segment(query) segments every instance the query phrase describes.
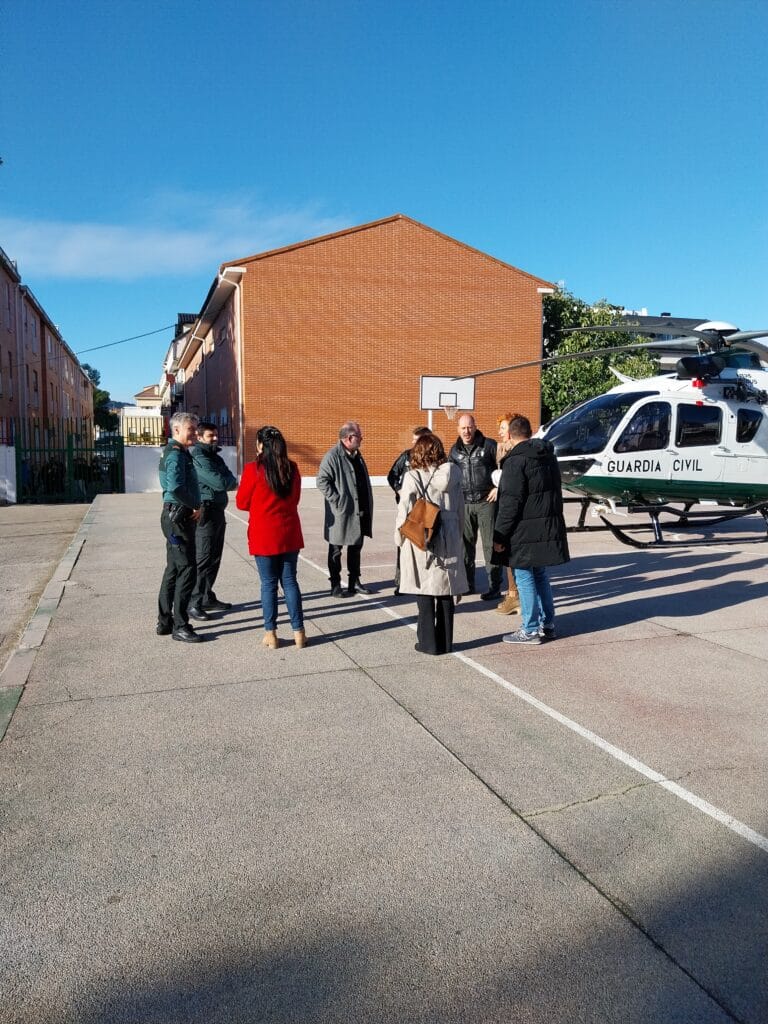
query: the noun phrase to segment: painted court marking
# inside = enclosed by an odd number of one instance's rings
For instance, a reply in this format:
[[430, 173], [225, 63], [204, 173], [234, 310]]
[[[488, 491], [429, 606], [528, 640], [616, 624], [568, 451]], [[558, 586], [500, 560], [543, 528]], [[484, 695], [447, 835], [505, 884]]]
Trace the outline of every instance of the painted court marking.
[[[571, 731], [602, 751], [716, 821], [750, 843], [768, 853], [768, 838], [752, 829], [742, 822], [686, 789], [578, 723], [464, 654], [454, 652], [451, 656], [493, 681], [516, 697]], [[416, 625], [406, 622], [400, 614], [381, 602], [371, 599], [370, 604], [379, 608], [391, 618], [414, 630]], [[326, 575], [326, 570], [301, 554], [300, 560], [321, 574]], [[232, 516], [242, 522], [246, 522], [236, 516]]]

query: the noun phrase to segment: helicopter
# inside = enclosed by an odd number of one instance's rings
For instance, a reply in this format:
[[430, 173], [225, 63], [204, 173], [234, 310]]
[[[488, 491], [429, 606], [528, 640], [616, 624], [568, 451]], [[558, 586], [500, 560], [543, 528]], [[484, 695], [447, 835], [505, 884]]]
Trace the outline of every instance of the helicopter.
[[[541, 428], [536, 434], [553, 443], [565, 490], [583, 499], [579, 528], [583, 528], [588, 505], [620, 542], [639, 548], [702, 543], [744, 543], [744, 539], [677, 541], [664, 538], [660, 515], [674, 516], [676, 530], [687, 527], [709, 528], [756, 512], [764, 518], [767, 533], [754, 541], [768, 541], [768, 346], [757, 339], [768, 337], [768, 330], [744, 331], [723, 321], [687, 321], [685, 325], [654, 317], [655, 325], [618, 323], [574, 329], [579, 331], [661, 335], [666, 339], [560, 355], [466, 375], [476, 377], [532, 365], [549, 365], [563, 360], [651, 348], [691, 352], [678, 358], [674, 371], [643, 379], [632, 379], [612, 368], [620, 383], [603, 394], [580, 403]], [[619, 516], [646, 512], [650, 518], [654, 539], [642, 542], [606, 518], [607, 511]], [[717, 506], [719, 511], [690, 511], [697, 504]]]

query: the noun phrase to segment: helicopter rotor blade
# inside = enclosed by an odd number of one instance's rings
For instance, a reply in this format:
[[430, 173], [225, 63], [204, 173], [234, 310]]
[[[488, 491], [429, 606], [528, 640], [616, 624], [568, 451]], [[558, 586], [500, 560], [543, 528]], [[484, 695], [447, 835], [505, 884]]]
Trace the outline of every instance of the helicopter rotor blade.
[[757, 331], [738, 331], [729, 335], [724, 339], [729, 346], [736, 343], [762, 337], [768, 337], [768, 330], [761, 330]]
[[577, 333], [614, 333], [635, 334], [651, 338], [659, 334], [668, 339], [699, 341], [710, 343], [713, 338], [712, 332], [704, 332], [689, 328], [669, 327], [656, 325], [652, 328], [639, 325], [623, 323], [619, 324], [605, 324], [563, 329], [558, 333], [564, 334]]
[[[670, 348], [669, 342], [641, 342], [623, 346], [614, 346], [598, 349], [592, 349], [579, 352], [565, 353], [491, 369], [474, 373], [468, 373], [452, 378], [453, 381], [470, 377], [475, 378], [488, 375], [536, 366], [546, 366], [574, 359], [588, 359], [608, 354], [618, 354], [651, 348]], [[687, 345], [677, 345], [674, 347], [697, 349], [697, 343], [692, 341]]]

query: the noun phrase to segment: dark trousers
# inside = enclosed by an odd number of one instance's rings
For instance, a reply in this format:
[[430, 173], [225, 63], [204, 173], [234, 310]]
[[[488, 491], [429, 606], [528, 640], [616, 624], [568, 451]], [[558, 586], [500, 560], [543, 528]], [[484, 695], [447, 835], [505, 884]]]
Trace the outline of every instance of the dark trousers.
[[416, 599], [418, 612], [417, 627], [417, 639], [423, 653], [432, 654], [443, 654], [452, 652], [454, 612], [454, 601], [452, 596], [438, 597], [426, 595], [417, 595]]
[[[328, 568], [331, 588], [341, 585], [342, 557], [343, 545], [329, 544], [328, 557]], [[362, 538], [359, 545], [347, 545], [347, 568], [350, 584], [360, 581], [360, 565], [363, 542]]]
[[223, 507], [210, 505], [206, 507], [204, 522], [196, 526], [196, 553], [197, 581], [192, 595], [191, 604], [198, 607], [204, 607], [206, 603], [217, 600], [213, 587], [220, 567], [224, 544], [226, 525], [225, 511]]
[[196, 577], [195, 525], [191, 522], [183, 532], [171, 522], [168, 512], [164, 509], [161, 516], [161, 527], [166, 540], [166, 568], [162, 579], [158, 602], [158, 623], [164, 625], [170, 625], [177, 628], [188, 624], [188, 608]]
[[483, 501], [474, 503], [465, 503], [463, 534], [465, 568], [470, 592], [475, 590], [475, 559], [478, 533], [481, 541], [490, 590], [499, 590], [502, 582], [502, 567], [491, 563], [493, 551], [493, 536], [496, 508], [496, 502]]

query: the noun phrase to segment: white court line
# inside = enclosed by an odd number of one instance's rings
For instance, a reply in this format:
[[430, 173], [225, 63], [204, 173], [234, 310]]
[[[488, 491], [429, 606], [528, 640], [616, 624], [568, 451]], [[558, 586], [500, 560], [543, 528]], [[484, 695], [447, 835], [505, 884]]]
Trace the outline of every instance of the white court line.
[[[452, 656], [499, 685], [518, 698], [620, 762], [679, 798], [762, 850], [768, 853], [768, 838], [752, 829], [747, 825], [672, 781], [634, 757], [579, 724], [474, 660], [461, 653], [452, 653]], [[390, 617], [415, 630], [415, 624], [406, 623], [402, 616], [380, 601], [370, 600]], [[301, 560], [324, 575], [326, 570], [301, 554]]]

